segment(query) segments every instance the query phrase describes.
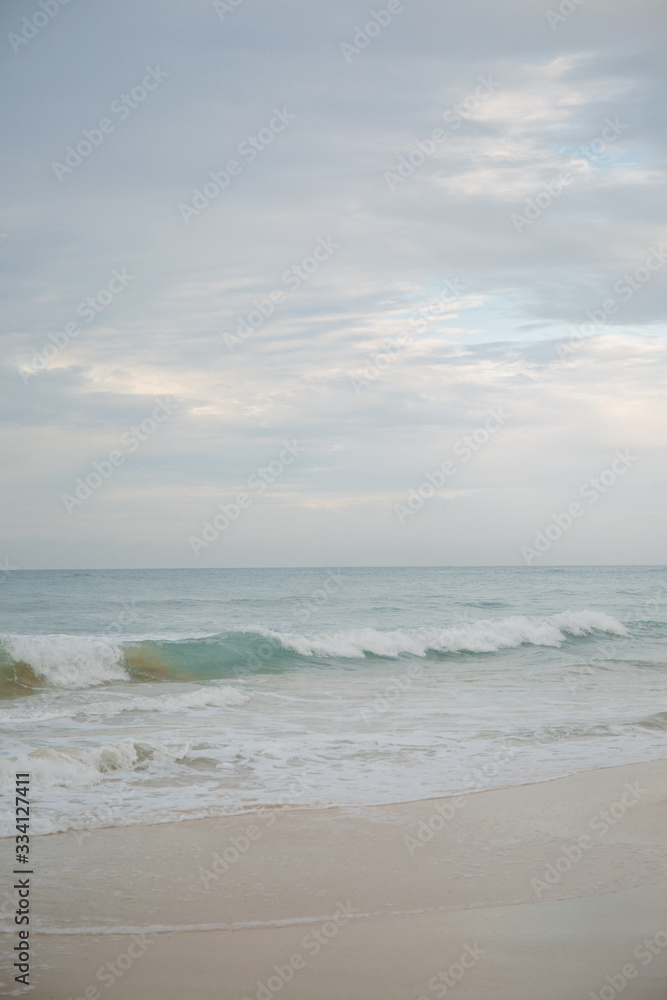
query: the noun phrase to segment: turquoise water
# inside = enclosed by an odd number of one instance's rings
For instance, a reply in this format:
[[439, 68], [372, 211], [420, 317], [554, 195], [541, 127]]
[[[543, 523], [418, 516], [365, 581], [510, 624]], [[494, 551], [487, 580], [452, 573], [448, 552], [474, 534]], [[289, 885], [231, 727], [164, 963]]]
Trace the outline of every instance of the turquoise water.
[[225, 814], [261, 804], [312, 805], [401, 801], [537, 780], [597, 766], [662, 757], [667, 726], [667, 570], [662, 567], [476, 568], [246, 570], [12, 571], [0, 582], [0, 718], [3, 735], [3, 781], [10, 782], [16, 769], [32, 771], [36, 832], [155, 822]]

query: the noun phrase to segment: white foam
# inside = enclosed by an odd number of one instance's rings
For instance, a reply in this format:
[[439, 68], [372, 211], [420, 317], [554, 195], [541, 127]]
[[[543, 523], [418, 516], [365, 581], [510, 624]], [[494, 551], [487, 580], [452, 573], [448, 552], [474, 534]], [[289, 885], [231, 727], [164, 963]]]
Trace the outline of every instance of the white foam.
[[35, 702], [39, 697], [18, 702], [6, 703], [0, 709], [0, 720], [10, 723], [25, 722], [41, 722], [78, 716], [92, 717], [99, 716], [111, 717], [127, 711], [135, 712], [176, 713], [189, 708], [224, 708], [240, 706], [248, 702], [250, 696], [237, 688], [228, 685], [192, 686], [187, 690], [174, 693], [151, 696], [135, 694], [141, 687], [134, 685], [132, 690], [110, 691], [104, 700], [86, 701], [84, 694], [61, 695], [55, 705], [51, 696], [45, 708], [43, 701]]
[[123, 666], [123, 654], [119, 645], [110, 639], [84, 636], [56, 635], [15, 636], [2, 636], [0, 642], [14, 661], [27, 663], [38, 677], [57, 688], [83, 688], [121, 680], [129, 680], [128, 674]]
[[[584, 610], [539, 617], [515, 616], [432, 628], [323, 630], [306, 635], [230, 625], [208, 644], [214, 664], [220, 647], [251, 648], [250, 633], [289, 651], [284, 658], [296, 667], [234, 680], [131, 682], [121, 667], [121, 684], [82, 690], [100, 682], [100, 673], [82, 665], [83, 681], [1, 703], [0, 718], [7, 733], [13, 723], [12, 757], [0, 775], [11, 789], [16, 771], [31, 772], [35, 806], [33, 833], [172, 822], [222, 815], [289, 801], [299, 808], [387, 802], [461, 794], [479, 789], [477, 772], [490, 761], [492, 787], [544, 779], [592, 767], [654, 758], [664, 751], [664, 731], [637, 728], [633, 721], [653, 713], [667, 684], [655, 670], [648, 689], [626, 656], [618, 672], [589, 668], [587, 660], [604, 650], [605, 658], [627, 629], [608, 614]], [[111, 640], [55, 636], [29, 640], [31, 651], [70, 650], [83, 649], [88, 657], [121, 655]], [[411, 674], [405, 662], [362, 662], [366, 655], [426, 657], [430, 650], [454, 654], [452, 660]], [[358, 657], [352, 668], [323, 669], [312, 657]], [[493, 770], [501, 737], [521, 751]], [[458, 653], [498, 654], [484, 671]], [[53, 669], [62, 680], [64, 656]], [[512, 652], [526, 642], [527, 656]], [[573, 636], [566, 651], [552, 652]], [[312, 658], [297, 664], [296, 653]]]
[[334, 656], [344, 658], [362, 658], [368, 653], [388, 657], [396, 657], [404, 653], [424, 657], [428, 651], [451, 653], [464, 652], [483, 653], [518, 647], [524, 644], [558, 647], [569, 635], [582, 636], [597, 631], [627, 637], [626, 627], [606, 613], [583, 610], [578, 612], [566, 612], [546, 617], [536, 618], [517, 616], [494, 620], [482, 620], [446, 628], [426, 628], [417, 630], [381, 632], [371, 628], [346, 631], [312, 638], [260, 628], [246, 629], [274, 639], [284, 647], [304, 656]]
[[161, 695], [153, 698], [147, 697], [133, 697], [130, 705], [125, 707], [136, 710], [166, 712], [164, 711], [176, 711], [183, 708], [225, 707], [239, 706], [244, 704], [250, 699], [248, 695], [236, 688], [226, 685], [222, 687], [212, 686], [203, 686], [175, 695]]
[[54, 787], [91, 786], [101, 783], [105, 775], [115, 771], [131, 772], [138, 765], [149, 759], [162, 759], [182, 757], [191, 749], [189, 743], [174, 749], [126, 739], [117, 743], [79, 749], [61, 748], [45, 748], [0, 761], [0, 787], [12, 788], [17, 771], [30, 773], [31, 785], [38, 789], [46, 789]]
[[[444, 628], [436, 627], [389, 631], [366, 628], [310, 636], [285, 633], [260, 626], [239, 627], [233, 631], [264, 636], [299, 655], [347, 658], [363, 658], [368, 654], [394, 658], [406, 653], [423, 658], [430, 651], [446, 653], [490, 653], [527, 644], [558, 647], [569, 636], [583, 636], [596, 631], [626, 637], [628, 632], [621, 623], [605, 613], [585, 610], [537, 618], [517, 616], [493, 620], [481, 620]], [[59, 635], [18, 636], [0, 636], [0, 643], [13, 660], [28, 663], [35, 674], [52, 687], [63, 689], [80, 689], [131, 679], [123, 664], [123, 652], [119, 642], [103, 637]], [[212, 689], [201, 687], [198, 692], [176, 696], [183, 699], [179, 704], [163, 704], [167, 708], [241, 704], [232, 695], [204, 694]], [[223, 646], [227, 632], [217, 637]], [[142, 708], [138, 697], [136, 707]], [[153, 710], [149, 704], [144, 710]]]
[[[341, 916], [340, 903], [339, 908], [334, 914], [307, 916], [298, 915], [291, 917], [261, 921], [242, 921], [231, 923], [177, 924], [165, 925], [158, 924], [146, 925], [74, 925], [70, 927], [51, 926], [40, 923], [35, 926], [35, 933], [55, 936], [84, 935], [111, 935], [118, 936], [172, 934], [179, 933], [221, 931], [297, 926], [332, 921]], [[424, 909], [400, 911], [392, 909], [373, 912], [351, 912], [345, 909], [345, 914], [348, 920], [390, 915], [412, 915], [458, 909], [454, 907], [430, 907]]]

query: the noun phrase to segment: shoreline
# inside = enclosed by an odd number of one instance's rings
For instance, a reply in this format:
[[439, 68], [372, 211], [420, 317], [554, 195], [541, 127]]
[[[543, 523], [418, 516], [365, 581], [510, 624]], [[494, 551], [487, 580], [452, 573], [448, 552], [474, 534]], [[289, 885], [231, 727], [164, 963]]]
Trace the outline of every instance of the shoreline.
[[[605, 975], [617, 975], [615, 956], [628, 954], [641, 973], [633, 987], [632, 1000], [664, 1000], [667, 949], [645, 968], [632, 954], [644, 935], [660, 933], [667, 922], [667, 760], [611, 766], [548, 781], [394, 805], [316, 809], [291, 807], [210, 819], [46, 835], [35, 838], [34, 940], [33, 997], [97, 1000], [94, 991], [113, 1000], [179, 1000], [191, 994], [199, 1000], [255, 1000], [260, 986], [295, 1000], [376, 1000], [430, 1000], [439, 993], [427, 985], [445, 960], [455, 964], [467, 945], [486, 951], [456, 989], [462, 1000], [575, 1000], [605, 986]], [[290, 979], [266, 986], [275, 965]], [[292, 955], [302, 956], [304, 967], [289, 966]]]
[[[155, 819], [148, 822], [141, 821], [109, 826], [70, 828], [33, 834], [33, 838], [43, 838], [65, 836], [84, 837], [116, 829], [121, 830], [167, 826], [177, 826], [190, 823], [218, 822], [275, 810], [277, 814], [284, 812], [324, 812], [334, 810], [390, 809], [403, 806], [407, 807], [444, 799], [467, 798], [475, 795], [548, 784], [591, 772], [599, 772], [622, 767], [644, 767], [667, 759], [667, 749], [658, 754], [641, 760], [624, 761], [617, 764], [601, 765], [593, 762], [552, 776], [525, 778], [518, 780], [509, 779], [507, 784], [492, 785], [471, 788], [463, 791], [448, 791], [438, 795], [429, 794], [419, 797], [376, 802], [319, 803], [279, 802], [269, 802], [258, 805], [242, 805], [236, 811], [204, 816], [185, 814], [180, 818], [172, 817]], [[0, 835], [0, 844], [13, 838], [13, 833]]]

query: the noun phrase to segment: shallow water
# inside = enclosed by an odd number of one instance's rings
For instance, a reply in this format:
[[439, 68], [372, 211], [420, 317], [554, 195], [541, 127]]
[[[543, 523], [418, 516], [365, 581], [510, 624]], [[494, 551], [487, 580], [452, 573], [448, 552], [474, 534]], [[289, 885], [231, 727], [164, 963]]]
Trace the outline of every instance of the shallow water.
[[261, 804], [309, 805], [392, 802], [539, 780], [589, 768], [658, 758], [664, 753], [667, 724], [667, 570], [661, 567], [520, 568], [75, 571], [13, 572], [1, 585], [0, 716], [3, 734], [2, 782], [9, 790], [16, 770], [32, 772], [33, 833], [222, 815]]

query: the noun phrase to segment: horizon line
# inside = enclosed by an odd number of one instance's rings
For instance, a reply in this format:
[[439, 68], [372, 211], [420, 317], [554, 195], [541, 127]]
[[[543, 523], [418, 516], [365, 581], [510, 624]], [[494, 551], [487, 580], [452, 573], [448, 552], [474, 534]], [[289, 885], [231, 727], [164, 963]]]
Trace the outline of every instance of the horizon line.
[[69, 567], [11, 568], [7, 573], [38, 572], [95, 572], [160, 571], [243, 570], [301, 570], [334, 569], [339, 570], [380, 569], [384, 570], [393, 569], [494, 569], [547, 570], [629, 568], [667, 568], [667, 563], [553, 564], [539, 566], [516, 564], [447, 564], [397, 565], [335, 565], [330, 563], [307, 566], [181, 566], [159, 567], [154, 566], [114, 567]]

